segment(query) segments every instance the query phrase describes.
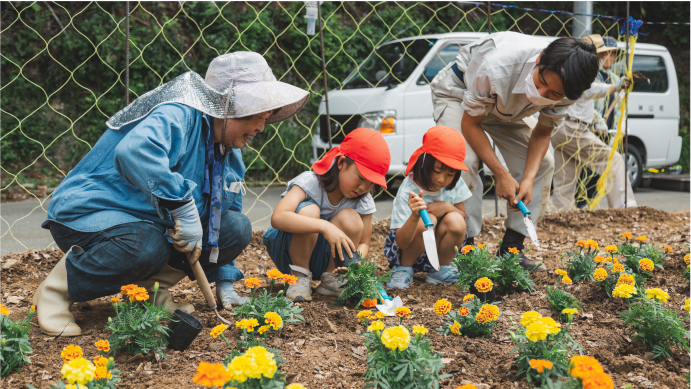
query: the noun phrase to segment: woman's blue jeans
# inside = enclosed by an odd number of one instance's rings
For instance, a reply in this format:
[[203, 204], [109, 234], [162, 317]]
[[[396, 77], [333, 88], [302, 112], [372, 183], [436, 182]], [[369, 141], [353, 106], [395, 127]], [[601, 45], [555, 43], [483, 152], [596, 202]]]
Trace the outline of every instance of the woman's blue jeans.
[[[149, 279], [156, 274], [167, 264], [173, 268], [184, 271], [191, 280], [195, 279], [185, 254], [175, 250], [160, 228], [149, 222], [137, 222], [118, 225], [102, 231], [94, 232], [80, 232], [55, 222], [50, 222], [50, 231], [58, 247], [66, 253], [74, 244], [84, 249], [83, 253], [70, 252], [66, 262], [69, 294], [73, 301], [82, 302], [119, 293], [122, 286]], [[210, 250], [204, 250], [200, 257], [200, 262], [209, 282], [224, 281], [234, 282], [245, 277], [234, 264], [234, 259], [248, 246], [252, 236], [251, 224], [246, 216], [238, 212], [227, 211], [222, 214], [219, 241], [219, 255], [217, 263], [209, 263]]]

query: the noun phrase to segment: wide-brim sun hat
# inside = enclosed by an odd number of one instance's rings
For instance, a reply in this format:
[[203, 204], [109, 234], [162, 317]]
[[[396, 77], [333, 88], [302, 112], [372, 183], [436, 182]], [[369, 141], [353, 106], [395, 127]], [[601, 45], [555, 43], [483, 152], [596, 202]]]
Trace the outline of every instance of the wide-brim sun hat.
[[143, 118], [159, 105], [170, 103], [180, 103], [196, 109], [216, 118], [242, 118], [274, 110], [273, 114], [266, 120], [266, 124], [276, 123], [289, 119], [302, 109], [309, 97], [308, 91], [277, 80], [267, 62], [260, 54], [252, 52], [235, 52], [216, 57], [209, 65], [205, 78], [194, 72], [187, 72], [164, 84], [142, 95], [110, 118], [106, 123], [109, 128], [116, 129]]
[[613, 38], [608, 36], [604, 37], [598, 34], [590, 35], [583, 39], [584, 42], [594, 45], [597, 53], [620, 50], [617, 45], [617, 41]]

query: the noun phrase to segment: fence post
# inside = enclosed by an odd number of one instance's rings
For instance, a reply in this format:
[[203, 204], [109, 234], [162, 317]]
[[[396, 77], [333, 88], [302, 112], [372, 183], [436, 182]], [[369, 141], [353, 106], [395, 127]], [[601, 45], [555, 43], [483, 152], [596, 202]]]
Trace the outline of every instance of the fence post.
[[130, 67], [129, 58], [130, 52], [129, 48], [130, 34], [130, 2], [126, 0], [126, 86], [126, 105], [129, 105], [129, 65]]
[[321, 2], [317, 1], [318, 16], [319, 24], [319, 31], [321, 47], [322, 70], [324, 81], [324, 91], [325, 101], [326, 119], [328, 135], [328, 141], [329, 149], [333, 148], [332, 147], [332, 136], [330, 124], [330, 118], [328, 96], [327, 75], [325, 67], [325, 53], [323, 35], [322, 21], [321, 12]]
[[[624, 147], [625, 155], [624, 159], [625, 169], [625, 186], [624, 193], [625, 191], [624, 209], [628, 208], [627, 203], [628, 197], [627, 199], [628, 190], [626, 189], [628, 186], [628, 108], [629, 102], [628, 100], [629, 96], [628, 87], [626, 91], [625, 104], [625, 108], [624, 106], [626, 116], [624, 120], [625, 126], [625, 134]], [[630, 21], [629, 23], [630, 15], [630, 3], [631, 2], [627, 1], [626, 10], [626, 63], [627, 77], [630, 71], [629, 66], [630, 55], [629, 50]]]

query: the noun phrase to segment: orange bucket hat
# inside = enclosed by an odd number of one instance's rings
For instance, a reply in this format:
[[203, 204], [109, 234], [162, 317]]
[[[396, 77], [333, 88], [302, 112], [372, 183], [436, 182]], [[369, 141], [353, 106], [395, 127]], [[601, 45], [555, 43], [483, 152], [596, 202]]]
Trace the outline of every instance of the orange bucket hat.
[[469, 171], [464, 162], [466, 154], [466, 143], [464, 138], [459, 132], [452, 128], [445, 126], [436, 126], [429, 129], [423, 137], [423, 145], [412, 154], [406, 168], [406, 175], [408, 175], [412, 169], [420, 155], [427, 153], [433, 156], [442, 163], [451, 168], [456, 170]]

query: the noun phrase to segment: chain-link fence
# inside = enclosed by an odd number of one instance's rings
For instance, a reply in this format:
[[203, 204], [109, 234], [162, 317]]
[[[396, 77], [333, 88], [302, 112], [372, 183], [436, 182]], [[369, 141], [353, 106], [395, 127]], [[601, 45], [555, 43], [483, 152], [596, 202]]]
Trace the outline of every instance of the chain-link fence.
[[[3, 201], [30, 198], [39, 200], [26, 216], [11, 220], [2, 219], [2, 239], [22, 240], [13, 234], [13, 225], [30, 216], [44, 215], [51, 191], [91, 148], [106, 129], [105, 120], [125, 106], [127, 83], [131, 100], [189, 70], [204, 75], [211, 59], [223, 53], [246, 50], [258, 52], [265, 57], [278, 79], [312, 92], [306, 107], [292, 120], [268, 127], [248, 144], [243, 153], [249, 188], [244, 207], [254, 223], [268, 220], [274, 204], [265, 199], [272, 186], [281, 185], [301, 172], [310, 169], [311, 161], [325, 152], [329, 141], [322, 99], [324, 95], [319, 28], [315, 35], [307, 35], [304, 2], [131, 2], [128, 26], [126, 2], [3, 2], [2, 7], [2, 107], [0, 111], [2, 152], [2, 183], [0, 191]], [[433, 125], [429, 82], [444, 65], [454, 58], [460, 46], [473, 41], [490, 29], [556, 37], [570, 36], [574, 23], [584, 23], [570, 12], [520, 8], [484, 3], [438, 2], [325, 2], [321, 8], [333, 140], [336, 144], [349, 131], [359, 126], [375, 126], [391, 139], [392, 165], [403, 166], [412, 152], [419, 146], [424, 130]], [[588, 26], [593, 33], [617, 37], [624, 18], [592, 15]], [[580, 181], [578, 193], [585, 195], [588, 179]], [[492, 177], [488, 174], [486, 191], [492, 190]], [[403, 177], [400, 173], [388, 178], [393, 183]], [[129, 58], [125, 54], [129, 32]], [[379, 195], [395, 196], [394, 190]]]

